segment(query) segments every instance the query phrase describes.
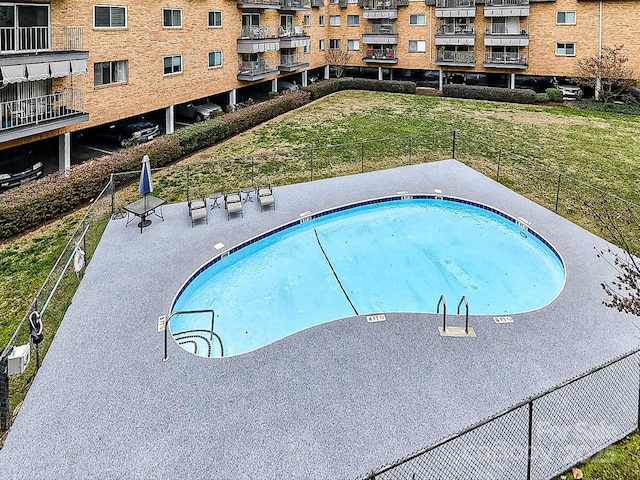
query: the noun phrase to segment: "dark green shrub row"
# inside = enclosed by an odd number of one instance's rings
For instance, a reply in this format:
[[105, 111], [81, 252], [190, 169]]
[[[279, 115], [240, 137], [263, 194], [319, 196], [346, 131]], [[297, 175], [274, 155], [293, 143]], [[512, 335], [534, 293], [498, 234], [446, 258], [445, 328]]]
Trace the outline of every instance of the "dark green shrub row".
[[381, 91], [385, 92], [396, 93], [415, 94], [416, 90], [416, 82], [406, 81], [389, 80], [381, 81], [373, 79], [357, 78], [353, 78], [349, 88], [359, 90]]
[[571, 102], [575, 107], [586, 110], [595, 111], [615, 113], [621, 114], [640, 115], [640, 104], [632, 103], [626, 103], [622, 104], [614, 103], [606, 103], [594, 100], [579, 100], [574, 102]]
[[175, 131], [173, 135], [177, 138], [182, 149], [185, 155], [204, 148], [224, 139], [228, 137], [228, 124], [220, 119], [223, 117], [220, 117], [203, 122], [196, 123], [184, 128]]
[[559, 89], [555, 88], [546, 88], [545, 92], [549, 100], [549, 101], [556, 102], [562, 102], [563, 100], [563, 95], [561, 91]]
[[341, 84], [347, 79], [340, 79], [340, 81], [334, 79], [330, 79], [314, 83], [300, 89], [310, 93], [312, 101], [331, 94], [341, 90]]
[[528, 89], [511, 89], [498, 87], [478, 86], [474, 86], [454, 84], [448, 84], [443, 86], [443, 96], [468, 99], [485, 100], [492, 101], [527, 104], [533, 104], [537, 103], [537, 96], [534, 90]]

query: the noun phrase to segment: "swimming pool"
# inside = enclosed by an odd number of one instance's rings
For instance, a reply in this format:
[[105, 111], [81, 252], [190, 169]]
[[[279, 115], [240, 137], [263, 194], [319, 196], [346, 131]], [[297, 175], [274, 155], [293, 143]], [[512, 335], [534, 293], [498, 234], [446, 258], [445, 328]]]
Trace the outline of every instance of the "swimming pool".
[[[554, 248], [521, 220], [515, 219], [495, 209], [459, 198], [427, 195], [414, 195], [376, 199], [311, 215], [254, 238], [207, 262], [186, 281], [172, 302], [170, 330], [175, 340], [190, 352], [207, 357], [221, 357], [220, 343], [224, 345], [224, 356], [238, 355], [264, 346], [309, 327], [349, 316], [390, 312], [434, 312], [442, 294], [455, 306], [463, 295], [468, 299], [470, 314], [503, 315], [533, 310], [550, 304], [564, 286], [565, 272], [561, 258]], [[179, 312], [209, 309], [215, 311], [215, 323], [210, 314], [175, 314]]]

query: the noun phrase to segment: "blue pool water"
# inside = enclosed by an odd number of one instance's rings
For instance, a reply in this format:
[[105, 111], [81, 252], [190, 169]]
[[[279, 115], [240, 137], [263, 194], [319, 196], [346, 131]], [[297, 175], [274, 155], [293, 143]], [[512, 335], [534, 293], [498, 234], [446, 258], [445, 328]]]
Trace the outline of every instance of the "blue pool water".
[[[470, 314], [504, 315], [533, 310], [549, 304], [561, 291], [565, 280], [565, 271], [559, 256], [532, 231], [495, 211], [457, 200], [425, 198], [386, 201], [346, 209], [296, 224], [260, 239], [208, 263], [189, 279], [175, 298], [171, 312], [212, 308], [215, 312], [215, 332], [224, 344], [224, 356], [241, 354], [261, 347], [309, 327], [349, 316], [387, 312], [435, 312], [441, 295], [445, 295], [452, 310], [464, 294], [468, 301]], [[221, 356], [219, 344], [211, 335], [211, 315], [201, 314], [174, 315], [170, 323], [171, 334], [187, 350], [201, 356]]]

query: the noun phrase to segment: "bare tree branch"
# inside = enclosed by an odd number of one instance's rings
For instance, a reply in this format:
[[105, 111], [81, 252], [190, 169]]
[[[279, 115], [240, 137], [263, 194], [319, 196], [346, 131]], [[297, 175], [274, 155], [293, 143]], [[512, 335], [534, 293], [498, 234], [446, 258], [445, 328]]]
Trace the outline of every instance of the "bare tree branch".
[[597, 97], [605, 103], [611, 102], [626, 88], [635, 86], [635, 81], [636, 75], [633, 69], [627, 65], [628, 57], [622, 53], [623, 45], [616, 45], [613, 47], [602, 47], [600, 55], [598, 55], [577, 60], [576, 76], [575, 81], [582, 86], [591, 87], [596, 91]]

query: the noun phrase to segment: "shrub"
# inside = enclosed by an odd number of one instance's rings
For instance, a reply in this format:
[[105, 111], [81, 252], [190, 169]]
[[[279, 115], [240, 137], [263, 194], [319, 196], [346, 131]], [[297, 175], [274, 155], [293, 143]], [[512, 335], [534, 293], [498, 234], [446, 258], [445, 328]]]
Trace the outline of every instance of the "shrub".
[[450, 97], [494, 101], [515, 103], [532, 104], [536, 104], [536, 95], [535, 91], [528, 89], [510, 89], [497, 87], [477, 86], [473, 86], [454, 84], [448, 84], [443, 86], [443, 96]]
[[222, 116], [217, 118], [208, 120], [204, 122], [195, 123], [184, 128], [175, 131], [174, 135], [178, 140], [181, 147], [185, 154], [188, 154], [207, 147], [215, 143], [228, 137], [228, 126], [226, 122], [222, 120]]
[[551, 102], [562, 102], [563, 98], [563, 94], [562, 93], [559, 89], [555, 88], [546, 88], [545, 92]]
[[326, 80], [320, 81], [301, 88], [301, 90], [307, 92], [311, 95], [310, 100], [315, 100], [331, 94], [337, 92], [340, 88], [340, 84], [337, 80], [333, 79]]
[[392, 80], [394, 81], [384, 80], [383, 81], [372, 79], [366, 79], [356, 78], [358, 79], [353, 79], [349, 88], [360, 90], [381, 91], [395, 93], [415, 94], [416, 90], [416, 84], [413, 82]]
[[571, 103], [574, 107], [586, 110], [595, 111], [617, 113], [621, 114], [640, 115], [640, 105], [634, 104], [628, 104], [606, 103], [600, 101], [590, 100], [579, 100]]

